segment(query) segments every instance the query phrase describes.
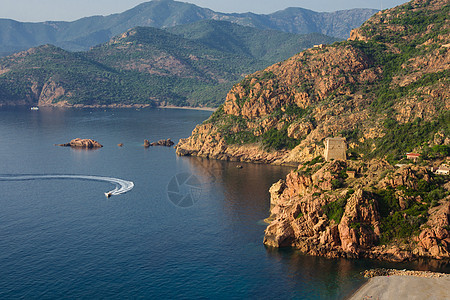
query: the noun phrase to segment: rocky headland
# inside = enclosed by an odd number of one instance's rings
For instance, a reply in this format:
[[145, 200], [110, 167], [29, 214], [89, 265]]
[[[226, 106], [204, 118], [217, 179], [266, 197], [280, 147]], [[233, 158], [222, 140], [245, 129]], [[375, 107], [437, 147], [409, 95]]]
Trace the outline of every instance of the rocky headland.
[[[430, 131], [430, 135], [408, 142], [417, 144], [425, 140], [431, 144], [450, 144], [450, 138], [445, 134], [443, 125], [449, 120], [450, 98], [449, 80], [450, 64], [449, 46], [450, 38], [448, 32], [450, 25], [446, 18], [449, 7], [448, 1], [442, 0], [424, 1], [416, 0], [392, 9], [378, 13], [353, 32], [349, 41], [307, 49], [287, 60], [248, 76], [240, 83], [234, 86], [228, 94], [224, 104], [206, 121], [196, 127], [189, 138], [181, 140], [177, 147], [178, 155], [192, 155], [216, 159], [293, 165], [309, 161], [324, 151], [323, 140], [328, 137], [342, 135], [348, 139], [350, 150], [361, 157], [374, 152], [371, 156], [381, 156], [379, 144], [388, 142], [388, 130], [419, 130], [411, 126], [428, 126], [437, 121], [441, 123]], [[417, 25], [409, 20], [413, 18], [423, 19], [427, 26]]]
[[[430, 168], [441, 164], [450, 154], [450, 89], [449, 20], [450, 6], [447, 0], [414, 0], [395, 8], [379, 12], [352, 33], [348, 41], [315, 47], [304, 51], [287, 60], [248, 76], [228, 93], [225, 102], [208, 120], [196, 127], [189, 138], [180, 140], [176, 150], [178, 155], [190, 155], [223, 160], [299, 166], [285, 178], [274, 184], [270, 190], [272, 206], [264, 241], [269, 247], [295, 247], [308, 254], [332, 257], [365, 257], [396, 261], [401, 261], [424, 257], [450, 259], [450, 237], [449, 233], [450, 197], [449, 177], [435, 175]], [[323, 161], [326, 137], [345, 137], [348, 161]], [[415, 162], [405, 159], [408, 152], [420, 153], [420, 158]]]
[[[273, 185], [270, 190], [271, 198], [271, 215], [268, 220], [270, 224], [266, 229], [264, 243], [272, 247], [295, 247], [305, 253], [335, 258], [339, 257], [358, 258], [363, 257], [395, 261], [409, 260], [420, 257], [450, 258], [450, 234], [449, 230], [450, 204], [450, 195], [430, 204], [428, 188], [438, 186], [436, 180], [425, 167], [410, 165], [395, 169], [383, 160], [374, 160], [368, 163], [336, 161], [328, 163], [319, 163], [308, 166], [301, 165], [297, 170], [291, 172], [285, 180], [281, 180]], [[347, 170], [355, 170], [358, 175], [354, 178], [347, 177]], [[450, 185], [446, 178], [444, 194], [448, 194]]]

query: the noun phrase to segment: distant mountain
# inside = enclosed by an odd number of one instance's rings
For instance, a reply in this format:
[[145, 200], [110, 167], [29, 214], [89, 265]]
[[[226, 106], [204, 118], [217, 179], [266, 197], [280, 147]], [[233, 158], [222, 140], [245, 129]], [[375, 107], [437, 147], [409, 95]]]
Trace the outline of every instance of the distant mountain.
[[241, 25], [264, 29], [272, 29], [286, 32], [303, 34], [312, 33], [319, 33], [340, 38], [345, 38], [349, 36], [350, 30], [359, 26], [377, 11], [373, 9], [356, 9], [340, 11], [329, 13], [321, 13], [299, 8], [289, 8], [269, 15], [260, 15], [251, 13], [237, 14], [227, 14], [217, 12], [191, 4], [169, 0], [155, 0], [144, 3], [122, 13], [105, 16], [96, 16], [84, 18], [71, 22], [62, 22], [56, 21], [36, 23], [28, 23], [5, 19], [0, 19], [0, 55], [9, 54], [45, 44], [52, 44], [70, 51], [87, 51], [90, 47], [106, 42], [114, 36], [138, 26], [149, 26], [159, 28], [164, 28], [193, 23], [198, 21], [211, 19], [227, 21]]
[[213, 106], [222, 102], [227, 92], [244, 74], [248, 74], [289, 57], [314, 44], [331, 43], [337, 40], [320, 34], [301, 35], [241, 26], [223, 21], [207, 20], [164, 30], [151, 27], [137, 27], [115, 37], [108, 42], [93, 48], [87, 52], [72, 53], [52, 45], [41, 46], [0, 59], [0, 105], [15, 105], [19, 104], [36, 105], [119, 105], [140, 104], [205, 105]]

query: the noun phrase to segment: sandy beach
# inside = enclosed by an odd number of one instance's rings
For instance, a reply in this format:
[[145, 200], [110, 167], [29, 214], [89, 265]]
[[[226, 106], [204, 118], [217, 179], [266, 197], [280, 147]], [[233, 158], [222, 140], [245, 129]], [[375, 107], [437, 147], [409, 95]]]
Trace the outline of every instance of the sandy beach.
[[395, 271], [395, 275], [377, 276], [372, 278], [350, 297], [351, 300], [362, 299], [367, 300], [372, 299], [376, 300], [391, 299], [430, 299], [450, 299], [450, 275], [446, 274], [426, 272], [402, 271]]

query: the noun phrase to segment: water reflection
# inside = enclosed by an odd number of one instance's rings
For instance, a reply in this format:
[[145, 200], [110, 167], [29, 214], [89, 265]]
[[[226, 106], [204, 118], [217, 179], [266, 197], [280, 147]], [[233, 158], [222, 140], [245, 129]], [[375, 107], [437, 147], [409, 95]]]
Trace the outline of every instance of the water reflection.
[[294, 249], [279, 249], [267, 247], [266, 252], [268, 257], [275, 260], [283, 266], [283, 272], [286, 272], [293, 282], [310, 282], [321, 287], [317, 292], [318, 298], [325, 299], [334, 298], [338, 299], [346, 297], [363, 284], [365, 280], [361, 274], [365, 270], [375, 268], [386, 268], [441, 272], [450, 273], [450, 261], [424, 259], [420, 259], [412, 262], [398, 263], [365, 259], [331, 259], [305, 255]]
[[[208, 183], [213, 183], [213, 189], [216, 195], [221, 194], [222, 201], [221, 204], [225, 213], [233, 220], [237, 219], [246, 220], [250, 219], [253, 222], [266, 218], [269, 214], [270, 204], [270, 198], [269, 189], [271, 185], [288, 174], [292, 168], [280, 166], [275, 166], [256, 164], [247, 164], [206, 159], [195, 157], [179, 158], [188, 165], [190, 172], [202, 178], [203, 182]], [[242, 169], [237, 167], [242, 165]]]
[[[278, 180], [285, 177], [292, 168], [273, 166], [227, 162], [191, 157], [179, 159], [181, 163], [186, 165], [192, 173], [202, 177], [204, 181], [211, 183], [212, 190], [207, 193], [210, 197], [214, 197], [223, 210], [224, 217], [222, 221], [232, 230], [233, 234], [224, 238], [229, 240], [237, 247], [254, 247], [251, 249], [264, 248], [262, 241], [264, 226], [257, 225], [258, 221], [268, 216], [270, 207], [268, 188]], [[284, 286], [290, 286], [293, 298], [304, 299], [341, 299], [346, 297], [362, 285], [365, 281], [361, 274], [364, 270], [372, 268], [388, 268], [437, 271], [450, 273], [449, 261], [421, 260], [405, 263], [394, 263], [364, 259], [360, 260], [338, 259], [330, 259], [305, 255], [294, 249], [282, 249], [266, 248], [267, 263], [272, 267], [277, 266], [279, 273], [284, 275], [276, 279], [282, 281]], [[274, 270], [263, 270], [270, 275]], [[236, 165], [243, 165], [243, 169], [238, 169]]]

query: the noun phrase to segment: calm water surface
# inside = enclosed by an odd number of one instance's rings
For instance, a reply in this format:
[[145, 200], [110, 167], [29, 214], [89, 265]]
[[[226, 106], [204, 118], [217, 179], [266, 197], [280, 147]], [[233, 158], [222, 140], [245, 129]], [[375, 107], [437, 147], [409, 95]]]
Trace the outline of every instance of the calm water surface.
[[[211, 114], [201, 111], [151, 109], [89, 110], [42, 109], [38, 111], [2, 109], [0, 116], [0, 176], [27, 174], [91, 175], [132, 180], [136, 186], [130, 192], [107, 199], [103, 193], [114, 188], [112, 183], [87, 180], [60, 179], [16, 181], [0, 181], [0, 299], [35, 298], [159, 298], [166, 299], [181, 298], [342, 299], [363, 282], [359, 272], [367, 267], [393, 266], [369, 261], [333, 260], [304, 256], [293, 250], [267, 250], [262, 243], [265, 226], [261, 221], [268, 216], [269, 206], [268, 187], [289, 172], [289, 168], [247, 164], [241, 169], [236, 169], [236, 164], [202, 159], [177, 157], [173, 148], [154, 147], [145, 150], [142, 146], [144, 139], [156, 140], [166, 138], [178, 139], [189, 135], [193, 128]], [[168, 197], [169, 182], [178, 174], [194, 175], [198, 184], [180, 187], [178, 195], [192, 194], [194, 204], [183, 208], [174, 204]], [[102, 143], [104, 148], [92, 151], [57, 147], [53, 144], [69, 142], [74, 137], [92, 138]], [[410, 265], [393, 265], [397, 267], [446, 270], [445, 265], [423, 263]]]

